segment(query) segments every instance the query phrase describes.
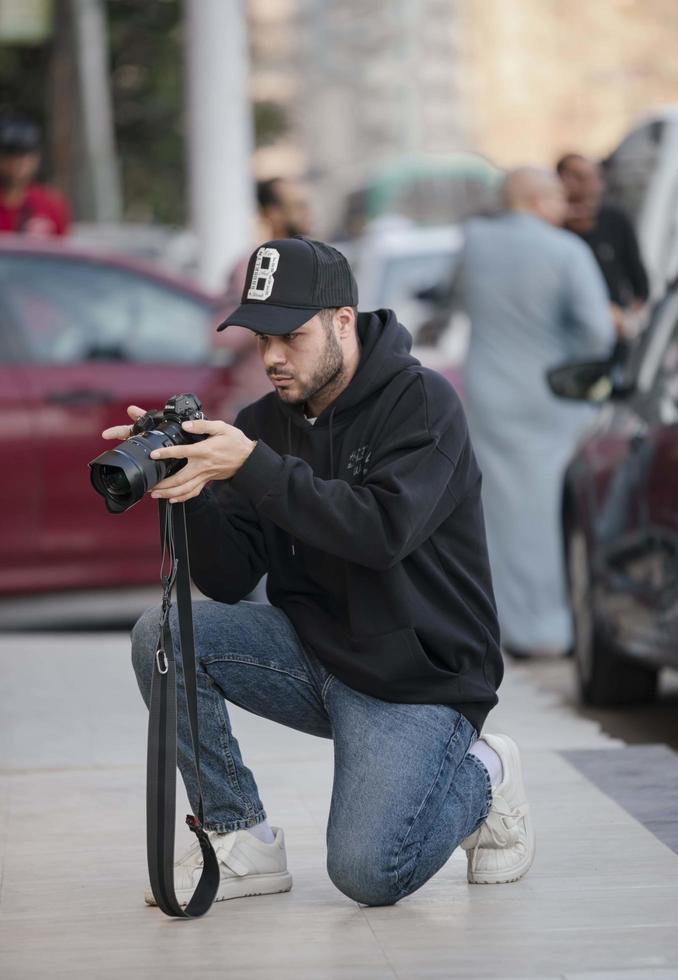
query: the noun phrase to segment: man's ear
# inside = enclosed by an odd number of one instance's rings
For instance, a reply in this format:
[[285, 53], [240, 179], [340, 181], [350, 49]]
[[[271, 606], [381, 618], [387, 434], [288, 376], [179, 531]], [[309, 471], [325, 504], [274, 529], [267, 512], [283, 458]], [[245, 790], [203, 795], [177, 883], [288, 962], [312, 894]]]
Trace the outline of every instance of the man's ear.
[[351, 307], [342, 307], [337, 310], [335, 314], [335, 322], [338, 326], [339, 335], [342, 339], [348, 337], [355, 328], [355, 318], [354, 313]]

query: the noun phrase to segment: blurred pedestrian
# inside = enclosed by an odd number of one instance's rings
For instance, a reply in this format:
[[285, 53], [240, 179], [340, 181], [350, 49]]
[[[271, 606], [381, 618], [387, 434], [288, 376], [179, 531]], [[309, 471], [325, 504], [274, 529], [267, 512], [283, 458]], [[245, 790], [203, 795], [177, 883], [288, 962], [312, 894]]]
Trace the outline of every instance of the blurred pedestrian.
[[69, 214], [66, 202], [57, 192], [34, 182], [40, 165], [40, 132], [37, 126], [29, 120], [16, 117], [0, 118], [0, 233], [16, 233], [42, 237], [66, 235], [69, 224]]
[[273, 178], [257, 182], [257, 198], [259, 214], [263, 226], [264, 239], [282, 239], [310, 233], [310, 211], [306, 192], [301, 182], [291, 179]]
[[[275, 239], [278, 240], [310, 233], [310, 211], [305, 189], [300, 182], [292, 179], [277, 177], [257, 182], [256, 188], [257, 200], [257, 242]], [[243, 291], [250, 254], [249, 250], [235, 265], [229, 274], [223, 304], [225, 311], [229, 312], [239, 305], [241, 295]]]
[[595, 161], [577, 153], [568, 153], [559, 159], [556, 169], [564, 187], [568, 206], [563, 226], [583, 239], [591, 249], [605, 279], [612, 308], [612, 315], [619, 333], [623, 335], [630, 316], [638, 312], [648, 298], [649, 290], [647, 275], [641, 257], [636, 235], [630, 220], [620, 208], [601, 202], [605, 187], [599, 164]]
[[503, 190], [506, 211], [495, 217], [469, 221], [459, 278], [463, 301], [471, 321], [471, 340], [463, 373], [470, 430], [483, 475], [483, 495], [489, 550], [504, 648], [520, 653], [566, 652], [571, 643], [571, 623], [567, 600], [559, 520], [562, 474], [582, 430], [592, 416], [590, 407], [558, 401], [547, 388], [545, 372], [558, 363], [607, 356], [615, 342], [604, 281], [587, 247], [576, 236], [560, 228], [566, 205], [563, 189], [555, 173], [523, 167], [507, 175]]

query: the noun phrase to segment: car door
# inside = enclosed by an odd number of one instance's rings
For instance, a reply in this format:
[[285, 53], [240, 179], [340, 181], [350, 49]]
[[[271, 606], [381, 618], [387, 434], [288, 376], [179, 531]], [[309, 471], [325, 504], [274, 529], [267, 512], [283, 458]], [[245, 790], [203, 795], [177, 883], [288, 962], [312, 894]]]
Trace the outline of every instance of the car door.
[[26, 347], [25, 394], [34, 407], [32, 439], [38, 468], [39, 499], [37, 503], [39, 533], [32, 578], [32, 588], [54, 588], [133, 584], [153, 581], [157, 574], [157, 529], [154, 508], [148, 499], [121, 515], [110, 515], [90, 484], [87, 463], [114, 444], [101, 441], [102, 429], [126, 421], [126, 406], [133, 403], [145, 408], [161, 408], [170, 395], [193, 390], [210, 409], [227, 406], [233, 385], [228, 366], [214, 363], [210, 356], [210, 334], [215, 321], [209, 302], [163, 281], [114, 264], [51, 254], [21, 254], [0, 256], [0, 290], [23, 332]]
[[21, 362], [21, 342], [16, 322], [12, 319], [0, 293], [0, 480], [2, 484], [0, 514], [0, 591], [22, 590], [29, 582], [38, 558], [39, 539], [38, 532], [38, 504], [40, 493], [39, 464], [34, 437], [38, 406], [31, 400], [26, 369]]
[[629, 604], [633, 604], [637, 642], [649, 649], [674, 650], [678, 638], [678, 297], [674, 295], [663, 306], [638, 377], [639, 392], [651, 408], [647, 413], [647, 428], [638, 451], [642, 455], [643, 464], [637, 491], [641, 521], [638, 551], [632, 569], [633, 590], [629, 595]]

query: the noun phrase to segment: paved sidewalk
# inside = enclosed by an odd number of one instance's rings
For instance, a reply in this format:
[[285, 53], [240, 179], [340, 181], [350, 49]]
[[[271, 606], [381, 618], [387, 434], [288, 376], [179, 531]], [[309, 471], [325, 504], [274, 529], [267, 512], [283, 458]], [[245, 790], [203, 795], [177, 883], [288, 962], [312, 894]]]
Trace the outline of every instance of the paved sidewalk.
[[[199, 922], [175, 922], [142, 904], [145, 875], [144, 780], [146, 714], [131, 674], [125, 634], [80, 634], [0, 636], [0, 831], [2, 842], [2, 890], [0, 894], [0, 976], [5, 980], [227, 977], [231, 980], [401, 980], [495, 978], [499, 980], [678, 980], [678, 856], [670, 846], [678, 817], [675, 795], [661, 802], [669, 810], [659, 822], [652, 806], [653, 785], [678, 786], [676, 756], [664, 749], [646, 750], [623, 766], [628, 750], [532, 687], [524, 669], [508, 667], [500, 708], [492, 714], [490, 730], [507, 730], [521, 742], [538, 833], [537, 859], [531, 873], [518, 884], [468, 887], [463, 855], [456, 855], [429, 884], [394, 908], [370, 909], [353, 904], [333, 887], [324, 869], [324, 829], [331, 788], [332, 744], [232, 710], [233, 723], [246, 759], [255, 771], [271, 822], [285, 827], [294, 888], [289, 894], [221, 903]], [[192, 841], [182, 825], [177, 836], [182, 849]], [[645, 795], [634, 801], [635, 776], [641, 779]], [[613, 773], [623, 773], [618, 793]]]

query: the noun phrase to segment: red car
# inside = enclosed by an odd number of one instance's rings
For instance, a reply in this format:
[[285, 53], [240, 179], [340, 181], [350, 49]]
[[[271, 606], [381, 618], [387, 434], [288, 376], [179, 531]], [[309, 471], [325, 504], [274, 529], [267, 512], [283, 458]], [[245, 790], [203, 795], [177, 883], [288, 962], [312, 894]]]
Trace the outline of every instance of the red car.
[[3, 488], [0, 515], [0, 593], [6, 594], [70, 588], [102, 587], [157, 583], [159, 563], [157, 518], [154, 503], [145, 499], [123, 515], [110, 515], [90, 484], [88, 462], [115, 443], [106, 443], [99, 437], [103, 428], [125, 421], [127, 404], [161, 409], [169, 396], [187, 391], [197, 394], [208, 417], [232, 421], [240, 408], [270, 389], [250, 332], [233, 327], [219, 335], [214, 331], [221, 314], [217, 300], [192, 285], [131, 260], [98, 256], [6, 235], [0, 241], [0, 452]]
[[604, 405], [594, 429], [579, 448], [566, 473], [563, 502], [563, 527], [575, 630], [574, 650], [582, 700], [597, 705], [638, 702], [651, 699], [656, 691], [658, 672], [662, 666], [678, 667], [678, 287], [674, 287], [653, 312], [648, 327], [626, 365], [602, 363], [564, 365], [548, 374], [552, 390], [562, 397], [593, 401]]

